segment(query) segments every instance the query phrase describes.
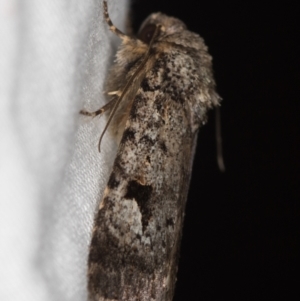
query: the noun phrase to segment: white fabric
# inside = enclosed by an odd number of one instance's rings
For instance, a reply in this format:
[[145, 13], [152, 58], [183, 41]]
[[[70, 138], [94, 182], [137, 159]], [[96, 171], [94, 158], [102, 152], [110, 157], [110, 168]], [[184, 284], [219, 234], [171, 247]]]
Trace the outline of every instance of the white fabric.
[[[104, 104], [103, 83], [108, 68], [112, 61], [118, 39], [110, 33], [102, 15], [102, 0], [0, 0], [0, 247], [0, 301], [6, 301], [87, 300], [86, 273], [88, 248], [92, 229], [93, 217], [108, 177], [115, 152], [116, 146], [107, 132], [103, 141], [101, 155], [97, 150], [98, 139], [105, 122], [105, 118], [90, 119], [79, 115], [79, 110], [84, 107], [93, 111]], [[128, 0], [109, 0], [108, 5], [110, 14], [113, 21], [119, 28], [124, 29]]]

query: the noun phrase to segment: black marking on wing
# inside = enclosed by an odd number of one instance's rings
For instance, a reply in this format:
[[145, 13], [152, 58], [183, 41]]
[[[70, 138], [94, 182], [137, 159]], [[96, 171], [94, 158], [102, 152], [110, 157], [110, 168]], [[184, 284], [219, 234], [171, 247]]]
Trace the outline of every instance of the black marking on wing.
[[151, 211], [148, 205], [148, 201], [151, 197], [153, 188], [149, 185], [142, 185], [138, 182], [134, 180], [128, 182], [126, 196], [125, 194], [124, 198], [129, 199], [135, 199], [140, 209], [142, 216], [142, 221], [143, 231], [144, 231], [148, 224], [150, 217], [152, 216]]
[[167, 218], [166, 221], [166, 226], [169, 227], [169, 226], [174, 227], [175, 223], [174, 225], [174, 221], [173, 218]]
[[160, 141], [159, 144], [160, 149], [161, 149], [165, 154], [168, 150], [164, 141]]
[[139, 143], [143, 143], [145, 145], [149, 146], [153, 146], [155, 144], [155, 140], [153, 140], [150, 136], [146, 135], [145, 135], [140, 139]]
[[141, 83], [141, 88], [142, 88], [144, 92], [151, 91], [156, 91], [161, 89], [161, 86], [159, 85], [151, 85], [151, 80], [150, 82], [148, 78], [144, 78], [142, 82]]
[[134, 141], [135, 139], [135, 131], [133, 129], [129, 128], [127, 128], [124, 132], [123, 134], [121, 143], [123, 144], [128, 140]]
[[107, 188], [113, 189], [118, 187], [120, 183], [116, 178], [116, 176], [114, 172], [112, 172], [107, 185], [109, 187]]

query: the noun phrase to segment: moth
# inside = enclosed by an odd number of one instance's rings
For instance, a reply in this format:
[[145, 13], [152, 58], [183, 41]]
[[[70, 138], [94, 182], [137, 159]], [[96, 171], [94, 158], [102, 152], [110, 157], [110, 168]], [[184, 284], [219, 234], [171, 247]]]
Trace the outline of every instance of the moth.
[[117, 154], [108, 183], [96, 214], [88, 261], [88, 288], [90, 300], [105, 301], [122, 300], [126, 301], [173, 300], [184, 214], [198, 130], [206, 122], [207, 110], [219, 105], [220, 99], [216, 92], [212, 69], [212, 59], [203, 40], [199, 35], [188, 30], [183, 22], [175, 18], [159, 13], [151, 14], [143, 23], [136, 37], [128, 36], [115, 27], [109, 17], [106, 0], [104, 3], [104, 17], [110, 30], [120, 38], [122, 42], [116, 56], [116, 60], [108, 76], [105, 89], [111, 99], [105, 106], [95, 112], [81, 111], [83, 115], [94, 116], [110, 111], [107, 124], [99, 140], [99, 149], [104, 132], [108, 127], [119, 143]]

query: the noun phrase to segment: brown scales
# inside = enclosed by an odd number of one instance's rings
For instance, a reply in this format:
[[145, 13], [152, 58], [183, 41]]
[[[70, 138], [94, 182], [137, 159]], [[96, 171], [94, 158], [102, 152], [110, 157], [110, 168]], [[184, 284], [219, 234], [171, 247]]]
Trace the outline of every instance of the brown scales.
[[104, 17], [111, 31], [121, 38], [122, 43], [116, 57], [116, 63], [111, 70], [106, 83], [106, 90], [111, 99], [106, 105], [94, 112], [82, 110], [81, 114], [94, 117], [110, 109], [108, 120], [99, 140], [99, 151], [102, 138], [108, 126], [112, 123], [110, 129], [120, 142], [115, 163], [96, 216], [88, 263], [88, 287], [90, 300], [103, 301], [170, 301], [173, 297], [185, 207], [197, 134], [206, 117], [207, 110], [219, 104], [212, 73], [211, 58], [203, 41], [198, 35], [187, 30], [185, 25], [179, 20], [159, 13], [150, 15], [142, 26], [137, 38], [129, 37], [116, 28], [109, 18], [106, 1], [104, 1]]

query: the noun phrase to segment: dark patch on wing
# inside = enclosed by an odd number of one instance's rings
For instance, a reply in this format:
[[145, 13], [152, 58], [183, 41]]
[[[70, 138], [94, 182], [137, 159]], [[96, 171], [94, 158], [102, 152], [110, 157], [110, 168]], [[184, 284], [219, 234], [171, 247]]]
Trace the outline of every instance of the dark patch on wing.
[[140, 106], [142, 101], [144, 100], [140, 94], [137, 94], [135, 97], [134, 101], [133, 101], [130, 113], [130, 117], [133, 119], [136, 119], [138, 116], [138, 110]]
[[[161, 129], [161, 128], [165, 123], [165, 121], [161, 118], [160, 118], [157, 120], [153, 118], [149, 120], [148, 119], [147, 124], [149, 129], [152, 129], [152, 131]], [[153, 141], [155, 140], [151, 138]]]
[[124, 131], [121, 142], [123, 145], [127, 140], [131, 140], [131, 141], [135, 140], [135, 131], [133, 129], [129, 128], [128, 128]]
[[155, 100], [154, 104], [156, 105], [156, 108], [158, 112], [160, 112], [162, 108], [162, 105], [160, 101]]
[[184, 92], [183, 90], [178, 88], [178, 83], [171, 81], [168, 85], [166, 89], [166, 93], [170, 96], [173, 101], [179, 103], [183, 105], [185, 101], [186, 95], [185, 97]]
[[[162, 73], [162, 82], [166, 84], [167, 83], [169, 83], [172, 78], [170, 72], [171, 72], [170, 68], [166, 67], [167, 66], [162, 66], [162, 67], [164, 71]], [[166, 65], [165, 63], [164, 65]]]
[[147, 135], [144, 135], [144, 137], [143, 135], [139, 141], [139, 143], [142, 143], [148, 146], [152, 146], [156, 143], [155, 142], [152, 138]]
[[112, 172], [109, 179], [107, 186], [111, 189], [117, 188], [118, 187], [120, 183], [116, 178], [116, 176], [114, 172]]
[[154, 91], [162, 89], [160, 85], [151, 85], [151, 81], [148, 80], [150, 79], [146, 77], [142, 80], [141, 85], [141, 86], [144, 92], [150, 91]]
[[148, 201], [150, 198], [153, 190], [151, 186], [149, 185], [142, 185], [136, 181], [134, 180], [128, 182], [126, 195], [123, 197], [126, 199], [135, 199], [140, 209], [142, 216], [142, 220], [143, 232], [148, 224], [149, 220], [152, 215], [150, 207], [148, 205]]
[[[108, 234], [98, 233], [93, 235], [89, 256], [89, 284], [88, 282], [89, 291], [95, 294], [100, 294], [104, 296], [109, 299], [117, 299], [120, 293], [118, 289], [121, 285], [121, 274], [117, 273], [110, 275], [107, 271], [113, 270], [117, 267], [120, 268], [121, 264], [120, 259], [115, 256], [113, 251], [118, 250], [118, 239]], [[112, 287], [117, 289], [111, 289]]]
[[162, 151], [166, 153], [168, 150], [164, 141], [160, 141], [159, 143], [159, 147], [160, 147]]
[[174, 220], [171, 218], [167, 218], [166, 221], [166, 225], [167, 227], [170, 226], [174, 227]]
[[119, 153], [118, 153], [115, 160], [114, 165], [114, 170], [117, 169], [120, 174], [123, 175], [124, 173], [124, 163], [122, 157], [123, 156]]

